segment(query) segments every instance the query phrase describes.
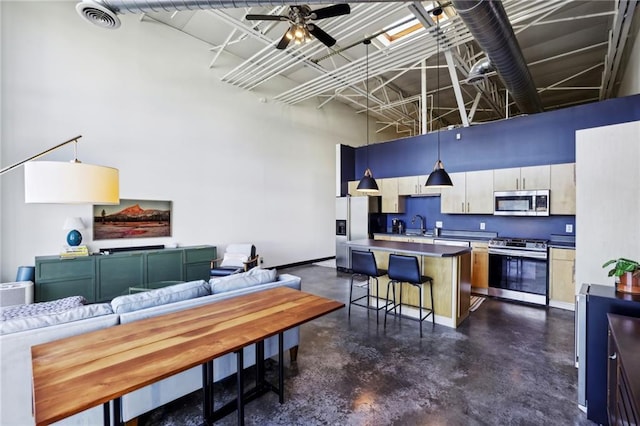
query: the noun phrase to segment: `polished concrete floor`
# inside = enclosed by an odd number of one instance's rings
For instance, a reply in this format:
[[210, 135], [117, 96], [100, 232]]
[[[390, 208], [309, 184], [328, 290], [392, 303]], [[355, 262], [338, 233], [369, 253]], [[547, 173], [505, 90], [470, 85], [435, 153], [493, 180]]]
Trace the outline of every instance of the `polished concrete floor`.
[[[273, 392], [247, 404], [244, 421], [250, 425], [592, 425], [577, 405], [577, 372], [573, 363], [574, 341], [574, 318], [572, 312], [551, 308], [533, 307], [487, 298], [458, 329], [424, 323], [424, 337], [420, 340], [417, 321], [390, 319], [386, 330], [376, 324], [375, 311], [368, 316], [366, 309], [354, 307], [349, 319], [346, 308], [302, 325], [300, 348], [297, 362], [292, 364], [286, 359], [285, 402], [281, 405]], [[304, 291], [347, 302], [349, 275], [331, 268], [309, 265], [281, 271], [301, 276]], [[139, 425], [195, 425], [201, 423], [201, 394], [197, 392], [141, 417]], [[230, 397], [235, 393], [233, 380], [227, 380], [216, 386], [215, 393], [222, 399]], [[237, 424], [233, 413], [217, 423], [225, 425]]]

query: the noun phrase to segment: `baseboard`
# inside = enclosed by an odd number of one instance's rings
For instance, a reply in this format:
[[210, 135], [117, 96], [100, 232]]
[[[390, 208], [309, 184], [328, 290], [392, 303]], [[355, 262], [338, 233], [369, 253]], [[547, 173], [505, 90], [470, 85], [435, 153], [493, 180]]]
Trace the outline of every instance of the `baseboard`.
[[302, 261], [289, 264], [279, 265], [272, 268], [274, 268], [278, 270], [283, 269], [301, 266], [308, 265], [315, 263], [324, 261], [326, 260], [335, 259], [335, 256], [329, 256], [331, 257], [326, 257], [309, 260]]
[[575, 311], [575, 305], [576, 304], [567, 302], [559, 301], [549, 300], [549, 306], [551, 307], [558, 308], [566, 310]]

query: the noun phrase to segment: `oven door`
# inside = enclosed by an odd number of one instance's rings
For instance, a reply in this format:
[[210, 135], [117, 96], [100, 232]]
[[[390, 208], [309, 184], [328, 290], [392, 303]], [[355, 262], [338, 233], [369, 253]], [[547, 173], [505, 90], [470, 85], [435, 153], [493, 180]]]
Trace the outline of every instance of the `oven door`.
[[489, 295], [515, 300], [531, 303], [546, 305], [548, 289], [548, 262], [546, 252], [534, 252], [505, 249], [489, 249]]

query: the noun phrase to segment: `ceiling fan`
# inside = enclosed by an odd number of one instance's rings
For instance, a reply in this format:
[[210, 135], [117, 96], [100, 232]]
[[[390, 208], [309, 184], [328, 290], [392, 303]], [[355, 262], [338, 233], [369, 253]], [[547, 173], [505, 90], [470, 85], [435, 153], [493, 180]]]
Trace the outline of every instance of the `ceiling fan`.
[[276, 49], [285, 49], [292, 39], [297, 44], [311, 40], [311, 34], [328, 47], [334, 46], [336, 40], [311, 21], [343, 15], [351, 13], [349, 4], [338, 4], [318, 9], [312, 11], [308, 5], [291, 6], [287, 15], [269, 15], [249, 14], [244, 17], [248, 20], [279, 21], [286, 21], [290, 23], [290, 27], [285, 33], [277, 45]]

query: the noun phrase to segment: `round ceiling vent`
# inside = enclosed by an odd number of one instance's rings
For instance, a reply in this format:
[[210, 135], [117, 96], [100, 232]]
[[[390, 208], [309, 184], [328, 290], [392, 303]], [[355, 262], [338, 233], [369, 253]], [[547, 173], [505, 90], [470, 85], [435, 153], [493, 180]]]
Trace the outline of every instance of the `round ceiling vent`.
[[93, 2], [89, 0], [85, 0], [82, 2], [77, 4], [76, 7], [77, 12], [86, 20], [94, 24], [103, 28], [114, 29], [119, 28], [121, 23], [116, 13], [102, 5]]

